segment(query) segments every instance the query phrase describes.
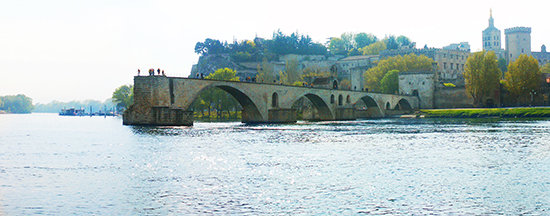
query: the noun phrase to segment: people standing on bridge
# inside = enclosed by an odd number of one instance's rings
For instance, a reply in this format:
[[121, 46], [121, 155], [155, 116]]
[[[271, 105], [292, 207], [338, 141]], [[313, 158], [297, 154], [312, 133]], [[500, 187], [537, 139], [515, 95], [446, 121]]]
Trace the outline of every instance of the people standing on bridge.
[[157, 73], [159, 76], [161, 71], [159, 67], [157, 70]]
[[138, 69], [138, 76], [140, 76], [140, 69]]
[[165, 76], [165, 73], [163, 69], [162, 72], [162, 76]]

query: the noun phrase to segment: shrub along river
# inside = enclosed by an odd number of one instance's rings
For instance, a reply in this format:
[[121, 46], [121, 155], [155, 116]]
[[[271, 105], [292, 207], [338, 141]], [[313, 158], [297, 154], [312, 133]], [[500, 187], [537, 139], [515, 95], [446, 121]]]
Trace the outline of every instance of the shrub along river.
[[329, 122], [300, 122], [296, 124], [248, 125], [236, 122], [224, 123], [197, 123], [192, 127], [145, 127], [123, 126], [120, 117], [67, 117], [50, 114], [12, 115], [0, 115], [0, 215], [43, 214], [65, 215], [70, 214], [134, 215], [139, 214], [167, 215], [202, 214], [345, 214], [550, 214], [550, 120], [508, 119], [387, 119]]

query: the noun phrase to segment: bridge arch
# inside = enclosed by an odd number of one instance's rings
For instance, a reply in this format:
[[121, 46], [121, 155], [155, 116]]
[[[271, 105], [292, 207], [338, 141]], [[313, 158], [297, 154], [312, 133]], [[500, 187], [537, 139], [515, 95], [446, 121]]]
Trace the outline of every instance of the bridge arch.
[[245, 94], [242, 90], [235, 87], [231, 86], [226, 83], [213, 83], [207, 86], [206, 86], [199, 91], [195, 96], [196, 97], [192, 100], [196, 100], [199, 96], [201, 94], [208, 89], [214, 88], [218, 88], [228, 93], [236, 99], [242, 107], [242, 122], [259, 122], [263, 120], [263, 116], [257, 106], [251, 98]]
[[376, 100], [371, 97], [367, 95], [360, 98], [360, 99], [367, 107], [370, 117], [378, 118], [383, 117], [384, 117], [384, 115], [379, 105], [376, 101]]
[[[315, 94], [309, 93], [307, 93], [295, 99], [292, 104], [296, 103], [300, 98], [304, 97], [308, 99], [312, 103], [314, 107], [317, 111], [319, 115], [319, 120], [333, 120], [334, 118], [332, 113], [327, 103], [319, 96]], [[334, 102], [334, 95], [331, 96], [331, 101]]]
[[399, 101], [397, 105], [402, 110], [413, 110], [411, 104], [406, 99], [403, 99], [399, 100]]

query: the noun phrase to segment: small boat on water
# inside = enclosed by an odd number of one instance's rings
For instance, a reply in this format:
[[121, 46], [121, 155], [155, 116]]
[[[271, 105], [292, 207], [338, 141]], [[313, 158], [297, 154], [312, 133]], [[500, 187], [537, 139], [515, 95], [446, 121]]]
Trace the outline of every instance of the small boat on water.
[[81, 109], [70, 108], [68, 109], [62, 109], [60, 113], [58, 114], [61, 116], [82, 116], [89, 115], [84, 111], [86, 110], [81, 108]]

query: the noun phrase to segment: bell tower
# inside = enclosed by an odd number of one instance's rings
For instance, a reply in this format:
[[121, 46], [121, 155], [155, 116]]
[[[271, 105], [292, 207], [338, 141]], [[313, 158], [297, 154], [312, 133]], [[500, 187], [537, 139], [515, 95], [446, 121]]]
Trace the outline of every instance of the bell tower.
[[494, 19], [492, 15], [492, 9], [490, 9], [490, 11], [489, 26], [482, 33], [483, 50], [489, 51], [493, 51], [498, 55], [496, 56], [502, 57], [501, 50], [502, 50], [501, 45], [501, 31], [494, 26]]

